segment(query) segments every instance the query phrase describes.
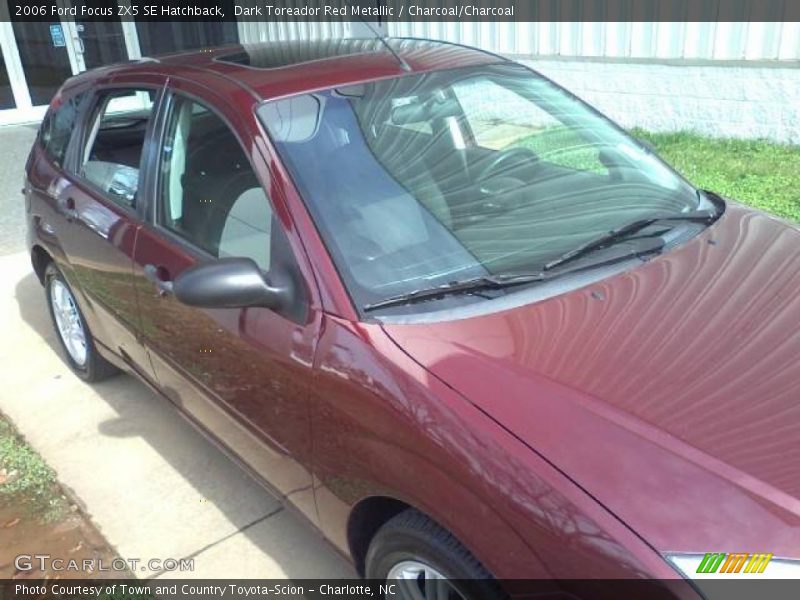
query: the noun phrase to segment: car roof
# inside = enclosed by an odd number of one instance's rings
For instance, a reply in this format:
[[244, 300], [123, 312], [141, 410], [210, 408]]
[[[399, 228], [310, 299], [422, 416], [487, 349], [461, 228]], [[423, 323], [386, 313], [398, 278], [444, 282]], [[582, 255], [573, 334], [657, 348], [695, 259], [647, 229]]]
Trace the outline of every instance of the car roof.
[[189, 78], [200, 71], [233, 80], [250, 90], [252, 94], [262, 100], [266, 100], [333, 87], [416, 73], [503, 62], [507, 59], [485, 51], [452, 43], [423, 39], [407, 38], [348, 38], [341, 39], [278, 41], [231, 45], [142, 59], [98, 69], [76, 76], [74, 82], [122, 73], [145, 73], [179, 74]]

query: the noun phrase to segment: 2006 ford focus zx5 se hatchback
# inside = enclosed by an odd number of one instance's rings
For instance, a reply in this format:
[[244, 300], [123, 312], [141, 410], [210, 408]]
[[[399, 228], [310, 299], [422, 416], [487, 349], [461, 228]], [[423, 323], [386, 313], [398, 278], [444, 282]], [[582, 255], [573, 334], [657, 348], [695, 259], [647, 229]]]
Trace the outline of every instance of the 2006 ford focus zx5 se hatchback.
[[405, 581], [404, 594], [478, 598], [514, 591], [512, 580], [550, 580], [558, 590], [586, 580], [668, 580], [676, 593], [694, 594], [698, 568], [706, 552], [772, 554], [760, 576], [800, 576], [800, 233], [796, 227], [691, 186], [642, 144], [553, 82], [518, 64], [474, 49], [430, 41], [359, 39], [235, 46], [103, 68], [71, 78], [54, 98], [27, 164], [26, 197], [30, 253], [68, 363], [78, 376], [93, 382], [122, 369], [143, 379], [311, 523], [369, 579]]

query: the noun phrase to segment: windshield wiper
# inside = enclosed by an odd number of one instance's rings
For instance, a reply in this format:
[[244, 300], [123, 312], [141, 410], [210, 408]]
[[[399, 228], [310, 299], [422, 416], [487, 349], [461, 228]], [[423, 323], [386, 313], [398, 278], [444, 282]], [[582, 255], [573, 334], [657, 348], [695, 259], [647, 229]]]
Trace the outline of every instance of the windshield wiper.
[[543, 272], [534, 273], [508, 274], [492, 276], [488, 275], [448, 283], [428, 288], [423, 288], [365, 305], [362, 309], [366, 312], [382, 308], [404, 304], [415, 301], [435, 298], [454, 293], [466, 293], [486, 289], [500, 289], [512, 286], [542, 281], [549, 277]]
[[709, 222], [718, 216], [718, 212], [714, 210], [700, 210], [691, 212], [658, 215], [651, 217], [638, 219], [621, 226], [583, 244], [565, 253], [544, 265], [543, 271], [548, 271], [581, 257], [595, 250], [606, 247], [614, 242], [625, 238], [655, 223], [666, 221], [686, 221]]
[[[576, 268], [563, 270], [556, 273], [550, 273], [543, 269], [535, 272], [489, 275], [453, 282], [428, 288], [423, 288], [365, 305], [362, 309], [366, 312], [378, 309], [429, 299], [439, 298], [449, 294], [468, 293], [488, 289], [500, 289], [524, 284], [545, 282], [588, 267], [584, 265]], [[635, 240], [642, 243], [633, 244], [610, 256], [605, 257], [590, 266], [620, 261], [634, 256], [639, 257], [660, 252], [664, 244], [663, 240], [659, 238], [655, 240], [649, 239]]]
[[[365, 305], [362, 309], [366, 312], [428, 299], [440, 298], [450, 294], [465, 293], [488, 289], [501, 289], [513, 286], [547, 281], [589, 267], [585, 266], [552, 273], [547, 272], [556, 267], [634, 233], [654, 223], [661, 221], [711, 221], [719, 214], [711, 209], [693, 212], [662, 215], [637, 220], [622, 226], [567, 253], [546, 264], [540, 271], [513, 274], [487, 275], [448, 283], [427, 288], [422, 288]], [[635, 240], [638, 242], [589, 266], [620, 261], [635, 256], [641, 257], [662, 251], [664, 240], [658, 239], [643, 238]]]

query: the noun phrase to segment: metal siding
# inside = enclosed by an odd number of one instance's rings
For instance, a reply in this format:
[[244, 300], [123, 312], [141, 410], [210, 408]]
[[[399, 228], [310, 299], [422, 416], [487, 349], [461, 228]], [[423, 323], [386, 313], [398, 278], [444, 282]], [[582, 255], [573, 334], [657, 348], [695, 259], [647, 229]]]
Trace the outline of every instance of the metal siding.
[[[431, 38], [479, 47], [489, 51], [511, 55], [628, 58], [641, 59], [734, 60], [800, 60], [800, 25], [796, 22], [686, 22], [677, 20], [654, 22], [468, 22], [387, 22], [385, 26], [390, 36]], [[361, 24], [342, 22], [271, 22], [238, 22], [241, 42], [339, 37], [369, 33]], [[671, 16], [701, 15], [712, 16], [708, 2], [701, 0], [671, 12]], [[764, 10], [768, 14], [779, 16], [784, 5], [770, 0]], [[604, 14], [616, 14], [616, 4], [610, 0]], [[652, 10], [654, 16], [662, 13]]]
[[254, 43], [263, 41], [330, 38], [342, 38], [351, 36], [351, 24], [347, 22], [307, 22], [295, 21], [291, 22], [269, 21], [265, 22], [251, 21], [239, 21], [237, 26], [241, 43]]
[[[515, 55], [625, 58], [643, 59], [730, 60], [800, 60], [800, 24], [793, 22], [715, 22], [711, 21], [689, 22], [676, 20], [689, 15], [713, 17], [709, 2], [686, 3], [666, 14], [658, 10], [658, 3], [653, 3], [653, 18], [661, 16], [676, 19], [672, 21], [635, 22], [618, 21], [610, 22], [523, 22], [449, 23], [435, 22], [403, 23], [388, 22], [388, 35], [431, 38], [477, 46], [489, 51]], [[780, 16], [783, 4], [768, 1], [762, 14]], [[615, 13], [616, 6], [612, 1], [605, 10], [607, 15]]]

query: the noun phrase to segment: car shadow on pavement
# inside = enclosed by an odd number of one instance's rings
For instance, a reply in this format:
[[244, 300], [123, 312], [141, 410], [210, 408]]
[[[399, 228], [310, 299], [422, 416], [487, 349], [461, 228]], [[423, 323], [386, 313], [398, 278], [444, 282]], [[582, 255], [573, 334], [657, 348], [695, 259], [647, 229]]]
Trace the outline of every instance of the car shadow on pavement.
[[[85, 477], [108, 478], [107, 483], [85, 482], [88, 498], [81, 498], [81, 481], [64, 481], [86, 504], [87, 511], [123, 557], [134, 551], [160, 557], [195, 558], [195, 573], [167, 573], [166, 577], [346, 578], [356, 576], [351, 568], [305, 520], [282, 508], [280, 503], [178, 413], [168, 400], [157, 395], [134, 377], [123, 374], [90, 386], [74, 381], [82, 396], [98, 396], [107, 406], [90, 405], [80, 436], [94, 436], [92, 452], [102, 453], [85, 467], [101, 469], [103, 473], [87, 473]], [[63, 355], [50, 320], [42, 287], [32, 272], [17, 282], [14, 293], [21, 321], [47, 344], [41, 350]], [[159, 572], [147, 572], [142, 576], [156, 576]], [[62, 399], [52, 407], [64, 406]]]

